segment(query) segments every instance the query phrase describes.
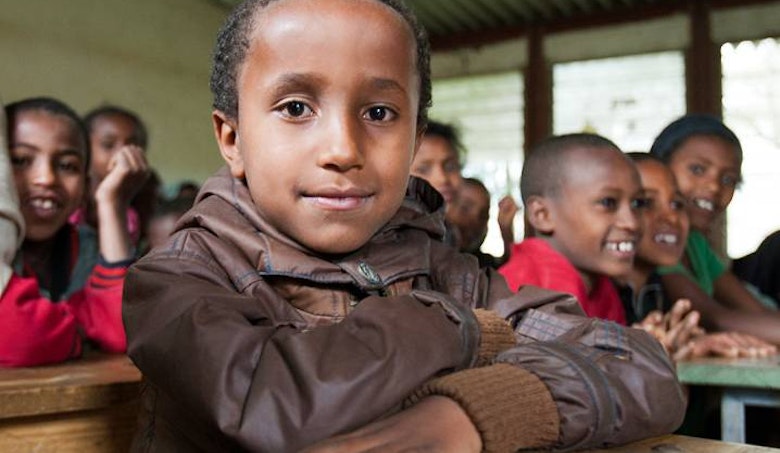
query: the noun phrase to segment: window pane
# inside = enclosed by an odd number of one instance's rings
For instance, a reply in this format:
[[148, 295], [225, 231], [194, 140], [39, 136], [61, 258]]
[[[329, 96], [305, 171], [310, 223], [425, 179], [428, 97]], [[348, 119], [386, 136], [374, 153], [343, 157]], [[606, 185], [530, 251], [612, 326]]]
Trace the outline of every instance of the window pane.
[[[483, 251], [499, 256], [503, 253], [503, 246], [497, 226], [497, 203], [506, 193], [511, 193], [519, 204], [519, 180], [522, 164], [523, 130], [523, 84], [521, 72], [516, 72], [435, 80], [433, 84], [433, 105], [429, 114], [431, 119], [457, 125], [460, 130], [463, 142], [468, 151], [463, 170], [464, 176], [480, 178], [492, 194], [491, 218], [488, 235], [482, 247]], [[515, 219], [515, 239], [522, 239], [523, 229], [522, 214]]]
[[780, 212], [777, 195], [780, 191], [780, 39], [765, 39], [760, 41], [748, 41], [724, 44], [721, 48], [721, 57], [723, 76], [723, 105], [724, 121], [739, 136], [744, 152], [742, 170], [744, 182], [736, 192], [728, 211], [728, 254], [733, 257], [739, 257], [753, 251], [768, 234], [780, 228]]
[[664, 52], [651, 54], [555, 64], [553, 70], [553, 129], [555, 134], [578, 132], [594, 132], [609, 138], [625, 151], [648, 151], [655, 137], [668, 123], [685, 113], [685, 97], [684, 60], [681, 52]]

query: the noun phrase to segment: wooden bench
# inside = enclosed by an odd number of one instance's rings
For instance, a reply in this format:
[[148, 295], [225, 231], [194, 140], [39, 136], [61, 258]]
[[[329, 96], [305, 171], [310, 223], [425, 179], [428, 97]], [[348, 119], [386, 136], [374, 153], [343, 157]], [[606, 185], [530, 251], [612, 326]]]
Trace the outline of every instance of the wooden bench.
[[0, 367], [0, 452], [67, 452], [72, 451], [82, 453], [127, 451], [135, 429], [138, 410], [141, 374], [126, 356], [92, 353], [81, 359], [51, 366], [12, 369]]
[[626, 445], [609, 449], [589, 450], [590, 453], [707, 453], [779, 453], [780, 449], [743, 444], [725, 442], [707, 439], [676, 435], [666, 435], [636, 442]]

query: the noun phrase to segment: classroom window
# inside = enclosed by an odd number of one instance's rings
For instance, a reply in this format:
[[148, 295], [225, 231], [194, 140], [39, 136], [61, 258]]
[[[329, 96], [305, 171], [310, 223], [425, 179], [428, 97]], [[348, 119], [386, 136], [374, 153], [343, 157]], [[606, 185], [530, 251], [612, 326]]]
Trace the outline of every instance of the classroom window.
[[594, 132], [609, 138], [625, 151], [648, 151], [655, 137], [667, 124], [685, 113], [685, 78], [684, 59], [681, 52], [672, 51], [658, 53], [555, 64], [553, 68], [553, 129], [555, 134], [579, 132]]
[[780, 228], [780, 212], [777, 208], [777, 195], [780, 191], [780, 39], [769, 38], [758, 41], [747, 41], [724, 44], [721, 48], [723, 107], [724, 122], [738, 135], [743, 148], [743, 183], [736, 193], [727, 213], [728, 231], [728, 252], [731, 257], [739, 257], [753, 251], [768, 234]]
[[[468, 151], [463, 168], [463, 176], [480, 178], [492, 194], [491, 216], [488, 235], [482, 247], [483, 251], [499, 256], [503, 253], [503, 246], [497, 226], [497, 203], [505, 194], [512, 194], [519, 205], [519, 181], [522, 164], [523, 132], [523, 84], [522, 75], [518, 70], [505, 73], [433, 80], [433, 106], [428, 114], [431, 119], [457, 125], [461, 132], [462, 140]], [[515, 238], [519, 240], [523, 237], [522, 213], [515, 220]]]

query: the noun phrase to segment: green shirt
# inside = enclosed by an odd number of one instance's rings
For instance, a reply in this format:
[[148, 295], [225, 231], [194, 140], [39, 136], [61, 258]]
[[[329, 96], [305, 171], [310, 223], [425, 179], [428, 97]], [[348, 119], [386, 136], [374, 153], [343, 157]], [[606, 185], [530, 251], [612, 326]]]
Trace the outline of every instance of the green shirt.
[[714, 289], [714, 282], [727, 270], [726, 266], [715, 253], [709, 244], [705, 236], [701, 233], [697, 231], [691, 231], [686, 244], [685, 252], [691, 265], [690, 270], [681, 263], [672, 266], [660, 267], [657, 271], [662, 275], [681, 273], [688, 276], [696, 282], [706, 294], [713, 297]]

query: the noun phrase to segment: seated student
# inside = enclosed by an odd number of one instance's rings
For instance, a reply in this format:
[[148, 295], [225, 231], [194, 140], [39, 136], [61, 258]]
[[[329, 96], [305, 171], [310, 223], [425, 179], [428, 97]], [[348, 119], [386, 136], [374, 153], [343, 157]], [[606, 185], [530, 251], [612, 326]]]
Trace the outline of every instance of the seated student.
[[211, 84], [215, 99], [213, 123], [220, 150], [228, 166], [204, 183], [194, 207], [180, 221], [172, 238], [137, 262], [129, 271], [124, 310], [130, 356], [147, 379], [143, 420], [134, 449], [151, 451], [295, 451], [323, 440], [315, 449], [343, 450], [357, 441], [375, 450], [512, 451], [523, 448], [582, 447], [620, 443], [673, 430], [681, 420], [684, 404], [672, 365], [657, 342], [642, 331], [612, 327], [584, 316], [573, 298], [532, 288], [514, 296], [496, 274], [480, 270], [475, 259], [442, 244], [441, 197], [421, 188], [422, 181], [409, 178], [410, 163], [425, 125], [430, 96], [429, 47], [410, 11], [394, 0], [280, 0], [242, 3], [228, 19], [218, 38]]
[[188, 211], [193, 205], [194, 198], [188, 198], [185, 193], [185, 196], [179, 196], [170, 200], [162, 200], [159, 204], [149, 223], [148, 240], [148, 250], [163, 245], [175, 228], [176, 223], [182, 215]]
[[509, 261], [499, 269], [512, 290], [525, 285], [533, 285], [573, 294], [581, 303], [585, 312], [590, 316], [626, 324], [626, 316], [619, 297], [609, 278], [625, 274], [632, 266], [636, 244], [641, 233], [636, 211], [641, 200], [641, 187], [636, 169], [632, 163], [615, 144], [603, 137], [594, 134], [578, 133], [548, 138], [534, 147], [525, 161], [521, 177], [521, 190], [527, 218], [536, 235], [514, 245]]
[[504, 197], [499, 204], [498, 224], [502, 226], [501, 230], [505, 247], [503, 255], [498, 257], [482, 252], [480, 248], [487, 234], [490, 208], [490, 193], [481, 181], [475, 178], [464, 178], [458, 196], [454, 201], [447, 214], [447, 219], [459, 230], [461, 241], [460, 251], [469, 253], [477, 257], [481, 267], [497, 268], [506, 262], [509, 256], [514, 238], [512, 229], [514, 217], [519, 209], [513, 199], [509, 196]]
[[71, 109], [60, 101], [48, 98], [32, 98], [9, 104], [5, 109], [9, 124], [9, 149], [14, 178], [26, 227], [25, 239], [14, 261], [14, 272], [0, 301], [0, 366], [27, 366], [58, 362], [78, 356], [82, 349], [82, 335], [109, 352], [124, 352], [126, 343], [121, 317], [122, 280], [132, 257], [132, 247], [123, 225], [123, 213], [127, 206], [120, 194], [130, 185], [137, 184], [137, 176], [145, 171], [143, 156], [129, 149], [118, 153], [111, 164], [112, 169], [96, 191], [97, 209], [101, 230], [98, 238], [88, 227], [75, 229], [67, 219], [83, 200], [89, 156], [88, 141], [81, 121]]
[[24, 225], [22, 216], [19, 210], [18, 199], [13, 181], [6, 143], [6, 130], [5, 110], [0, 108], [0, 296], [3, 292], [12, 274], [12, 260], [24, 237]]
[[705, 115], [686, 115], [667, 126], [656, 139], [650, 152], [669, 166], [686, 201], [686, 209], [689, 216], [691, 229], [682, 261], [676, 266], [659, 268], [664, 288], [672, 299], [685, 298], [690, 300], [694, 309], [700, 312], [704, 327], [718, 331], [736, 331], [752, 334], [775, 344], [780, 344], [780, 313], [772, 311], [762, 304], [726, 266], [714, 252], [705, 235], [711, 230], [730, 202], [741, 177], [742, 150], [738, 138], [717, 118]]
[[[111, 105], [105, 105], [92, 110], [84, 116], [84, 123], [89, 134], [91, 154], [89, 173], [90, 192], [85, 208], [75, 212], [71, 219], [73, 224], [86, 223], [98, 230], [98, 222], [94, 195], [94, 191], [111, 170], [110, 164], [117, 152], [127, 147], [135, 148], [143, 153], [147, 152], [148, 134], [145, 124], [138, 115], [128, 109]], [[128, 186], [128, 194], [124, 195], [131, 201], [127, 214], [127, 227], [134, 244], [139, 244], [145, 237], [147, 225], [157, 201], [157, 191], [160, 181], [156, 174], [152, 172], [152, 177], [141, 181], [135, 186]]]
[[755, 251], [747, 255], [732, 261], [732, 272], [740, 279], [751, 284], [762, 293], [772, 298], [776, 307], [780, 305], [780, 231], [775, 231], [764, 239]]
[[632, 268], [629, 273], [622, 277], [618, 286], [629, 324], [640, 323], [636, 326], [646, 329], [656, 336], [672, 355], [675, 360], [712, 355], [729, 357], [748, 356], [765, 356], [776, 352], [776, 347], [749, 335], [730, 332], [707, 334], [698, 327], [699, 313], [691, 310], [690, 301], [683, 299], [672, 304], [665, 294], [656, 270], [658, 266], [667, 266], [677, 264], [683, 254], [689, 225], [684, 199], [670, 170], [661, 162], [647, 153], [627, 153], [638, 169], [643, 190], [643, 200], [640, 216], [643, 232], [637, 247], [637, 254]]
[[[427, 181], [442, 195], [447, 215], [448, 231], [444, 241], [464, 251], [471, 253], [468, 249], [473, 247], [473, 237], [462, 238], [463, 233], [457, 226], [458, 221], [462, 221], [458, 213], [453, 212], [453, 207], [464, 187], [464, 180], [461, 173], [461, 156], [465, 155], [465, 148], [462, 143], [458, 129], [453, 125], [433, 121], [429, 121], [417, 152], [412, 163], [411, 174]], [[513, 225], [514, 217], [517, 212], [517, 207], [511, 197], [504, 197], [499, 204], [498, 222], [505, 249], [504, 257], [507, 257], [514, 239]], [[470, 198], [465, 204], [474, 203]], [[466, 231], [466, 235], [473, 233]]]

